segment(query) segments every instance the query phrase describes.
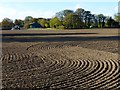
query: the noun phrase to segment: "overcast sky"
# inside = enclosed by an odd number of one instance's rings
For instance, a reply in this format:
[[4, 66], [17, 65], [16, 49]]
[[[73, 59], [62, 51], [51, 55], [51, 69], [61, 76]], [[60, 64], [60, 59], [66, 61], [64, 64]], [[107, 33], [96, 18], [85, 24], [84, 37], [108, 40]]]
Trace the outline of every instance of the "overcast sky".
[[49, 18], [53, 17], [54, 16], [56, 12], [66, 9], [70, 9], [75, 11], [78, 8], [83, 8], [83, 9], [91, 11], [92, 14], [101, 14], [101, 13], [107, 16], [114, 16], [114, 14], [118, 12], [118, 1], [120, 0], [89, 0], [89, 3], [88, 0], [58, 0], [60, 1], [54, 0], [0, 0], [0, 20], [1, 22], [3, 18], [7, 17], [14, 20], [15, 19], [24, 19], [26, 15], [27, 16], [30, 16], [38, 18], [38, 17]]

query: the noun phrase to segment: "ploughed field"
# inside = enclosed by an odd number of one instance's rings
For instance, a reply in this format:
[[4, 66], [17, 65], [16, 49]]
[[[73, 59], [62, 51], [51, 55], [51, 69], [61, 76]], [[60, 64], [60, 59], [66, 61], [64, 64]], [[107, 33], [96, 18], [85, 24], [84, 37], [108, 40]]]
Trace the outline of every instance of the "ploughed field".
[[118, 56], [118, 44], [119, 38], [117, 29], [111, 29], [107, 30], [103, 29], [105, 30], [83, 30], [49, 31], [14, 31], [3, 31], [2, 36], [2, 53], [1, 57], [2, 63], [2, 82], [3, 88], [8, 88], [8, 90], [11, 88], [20, 88], [24, 89], [27, 88], [34, 89], [39, 88], [39, 90], [54, 90], [52, 89], [61, 90], [120, 90], [120, 84], [119, 77], [120, 75], [119, 70], [120, 64]]

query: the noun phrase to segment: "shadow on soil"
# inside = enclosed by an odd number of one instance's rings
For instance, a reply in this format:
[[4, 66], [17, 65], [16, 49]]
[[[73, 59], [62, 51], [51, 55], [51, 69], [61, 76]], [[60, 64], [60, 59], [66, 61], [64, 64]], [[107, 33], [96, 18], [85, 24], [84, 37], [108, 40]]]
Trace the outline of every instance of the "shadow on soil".
[[120, 38], [120, 36], [114, 36], [100, 37], [86, 37], [88, 36], [84, 37], [80, 36], [79, 37], [73, 36], [66, 37], [68, 36], [62, 37], [55, 37], [57, 36], [53, 37], [55, 36], [51, 37], [16, 37], [18, 38], [14, 37], [10, 36], [12, 37], [2, 37], [2, 42], [57, 42], [72, 41], [88, 41], [103, 40], [119, 40]]
[[79, 35], [84, 34], [82, 35], [91, 34], [99, 34], [97, 33], [30, 33], [28, 34], [22, 33], [20, 34], [0, 34], [0, 36], [43, 36], [56, 35]]

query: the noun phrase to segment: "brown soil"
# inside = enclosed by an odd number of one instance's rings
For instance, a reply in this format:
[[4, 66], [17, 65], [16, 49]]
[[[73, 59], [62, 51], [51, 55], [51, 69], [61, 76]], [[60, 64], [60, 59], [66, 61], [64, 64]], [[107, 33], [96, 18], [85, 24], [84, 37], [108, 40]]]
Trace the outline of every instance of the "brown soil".
[[1, 57], [2, 63], [2, 84], [4, 89], [6, 88], [10, 89], [17, 88], [22, 88], [22, 90], [26, 88], [36, 89], [39, 88], [39, 90], [51, 90], [55, 89], [59, 90], [118, 90], [120, 89], [119, 76], [120, 76], [119, 69], [118, 46], [119, 37], [118, 36], [118, 30], [111, 30], [111, 32], [103, 29], [101, 33], [99, 30], [84, 31], [83, 30], [77, 31], [73, 31], [75, 30], [71, 31], [53, 31], [49, 32], [45, 31], [4, 31], [3, 34], [2, 53]]

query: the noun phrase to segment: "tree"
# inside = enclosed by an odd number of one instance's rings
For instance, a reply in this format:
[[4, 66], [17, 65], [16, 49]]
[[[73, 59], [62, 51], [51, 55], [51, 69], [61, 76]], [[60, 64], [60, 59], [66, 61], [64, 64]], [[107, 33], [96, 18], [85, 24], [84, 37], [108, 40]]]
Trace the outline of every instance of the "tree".
[[83, 21], [83, 19], [85, 10], [81, 8], [77, 8], [79, 9], [76, 9], [75, 14], [78, 15], [82, 23]]
[[120, 13], [114, 15], [115, 21], [120, 22]]
[[70, 15], [68, 14], [73, 14], [75, 12], [72, 10], [67, 9], [63, 11], [64, 13], [63, 12], [64, 16]]
[[91, 24], [90, 23], [91, 17], [92, 15], [90, 11], [84, 11], [84, 13], [83, 17], [86, 27], [90, 27]]
[[12, 28], [14, 25], [13, 20], [12, 20], [8, 18], [4, 18], [2, 21], [2, 25], [1, 25], [3, 30], [8, 30], [12, 29]]
[[26, 16], [24, 20], [24, 29], [28, 29], [30, 27], [29, 24], [33, 22], [33, 17], [31, 16]]
[[99, 14], [98, 16], [97, 14], [98, 26], [98, 27], [102, 28], [105, 27], [105, 22], [106, 16], [102, 15], [104, 14]]
[[64, 17], [65, 17], [69, 14], [73, 14], [75, 12], [72, 10], [67, 9], [56, 13], [55, 17], [59, 18], [60, 21], [63, 21]]
[[42, 25], [43, 28], [48, 28], [49, 26], [49, 22], [45, 19], [40, 19], [39, 18], [38, 23]]
[[24, 20], [24, 23], [31, 22], [32, 22], [33, 17], [31, 16], [26, 16]]
[[91, 26], [95, 28], [99, 27], [98, 26], [98, 22], [96, 18], [96, 16], [97, 15], [93, 14], [91, 16]]
[[63, 23], [65, 26], [65, 28], [69, 29], [67, 28], [74, 29], [76, 28], [77, 29], [78, 28], [82, 28], [83, 27], [83, 23], [79, 21], [81, 20], [80, 19], [78, 15], [74, 14], [68, 14], [64, 19]]
[[83, 21], [85, 23], [85, 27], [89, 27], [88, 28], [91, 26], [97, 27], [97, 21], [94, 14], [90, 14], [92, 13], [89, 11], [85, 11], [85, 10], [81, 8], [77, 8], [79, 9], [76, 9], [75, 14], [78, 15], [82, 23]]
[[55, 16], [56, 17], [61, 21], [63, 21], [64, 16], [64, 12], [62, 11], [58, 12], [57, 12]]
[[114, 27], [114, 22], [115, 22], [113, 18], [112, 20], [112, 17], [108, 17], [106, 21], [106, 27]]
[[115, 25], [120, 28], [120, 13], [116, 14], [114, 16], [116, 22]]
[[38, 18], [31, 18], [30, 20], [31, 24], [33, 22], [37, 23], [38, 22]]
[[14, 24], [19, 26], [22, 27], [24, 26], [24, 21], [19, 19], [15, 19], [15, 20]]
[[50, 22], [50, 27], [53, 28], [57, 28], [62, 25], [62, 22], [56, 17], [55, 17], [51, 19]]

